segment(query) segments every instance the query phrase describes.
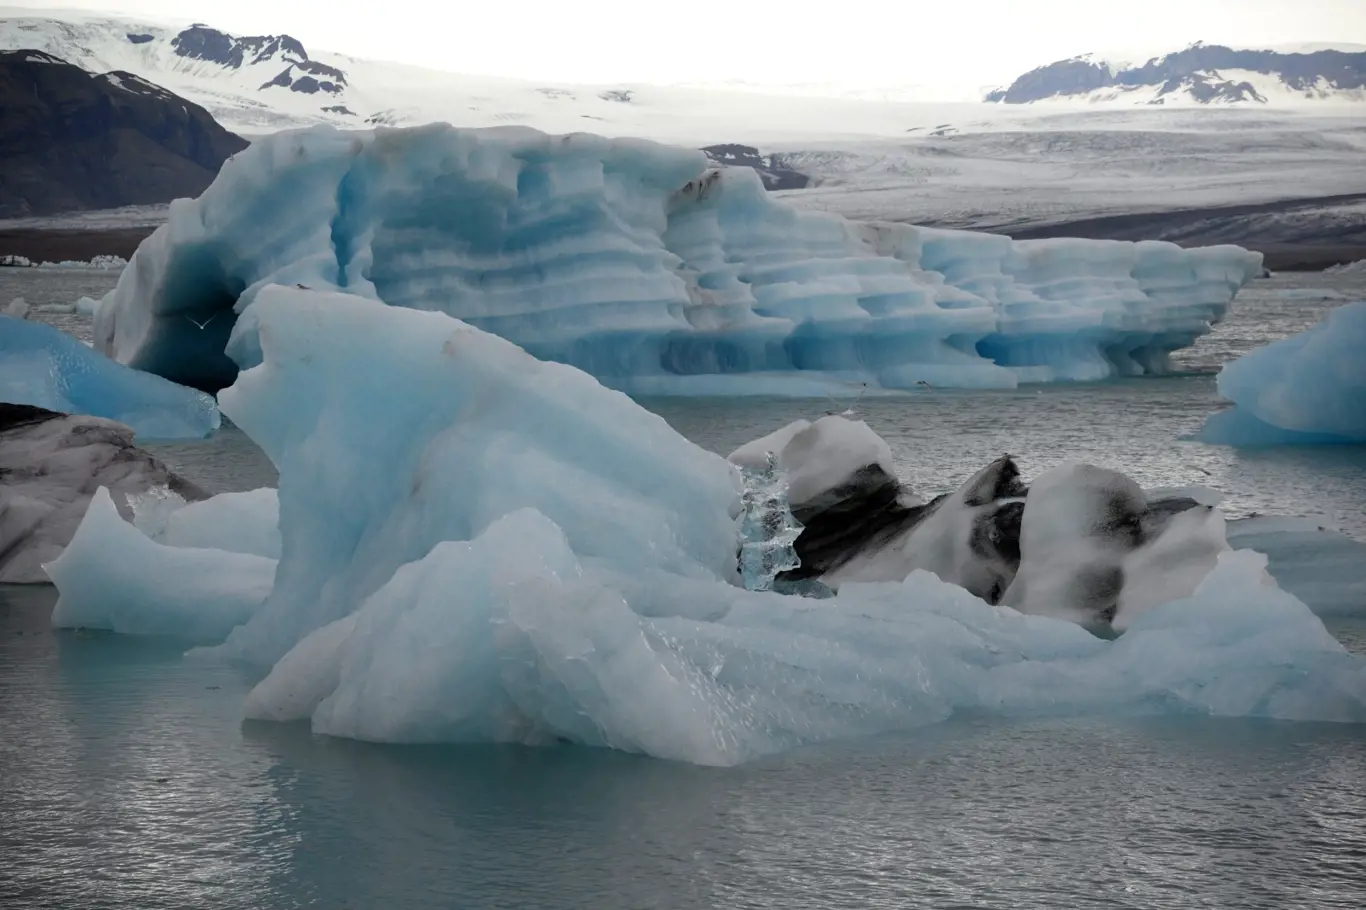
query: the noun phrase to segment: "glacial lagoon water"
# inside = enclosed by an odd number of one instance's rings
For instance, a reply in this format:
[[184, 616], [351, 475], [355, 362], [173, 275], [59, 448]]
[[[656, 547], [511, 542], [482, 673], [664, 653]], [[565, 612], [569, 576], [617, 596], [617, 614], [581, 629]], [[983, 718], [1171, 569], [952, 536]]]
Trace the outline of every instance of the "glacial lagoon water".
[[[384, 747], [313, 736], [306, 727], [242, 723], [239, 706], [253, 679], [235, 667], [184, 660], [174, 642], [50, 631], [51, 588], [0, 588], [0, 906], [65, 907], [392, 908], [1191, 907], [1360, 908], [1366, 898], [1366, 729], [1348, 726], [1176, 718], [1013, 721], [965, 716], [906, 735], [814, 747], [731, 769], [707, 769], [580, 748]], [[1005, 450], [1017, 456], [1027, 476], [1070, 458], [1121, 467], [1147, 485], [1205, 484], [1225, 491], [1228, 511], [1304, 515], [1366, 540], [1366, 451], [1361, 447], [1241, 452], [1182, 441], [1218, 403], [1212, 371], [1233, 355], [1311, 325], [1331, 306], [1366, 296], [1363, 276], [1287, 275], [1249, 285], [1218, 332], [1179, 359], [1192, 376], [986, 393], [935, 392], [858, 401], [856, 409], [892, 446], [902, 475], [927, 493], [945, 489]], [[850, 402], [751, 400], [646, 401], [697, 443], [721, 452], [795, 418], [844, 409]], [[156, 446], [162, 456], [211, 490], [246, 489], [274, 482], [272, 467], [244, 435], [230, 427], [208, 442]], [[0, 305], [19, 295], [40, 306], [102, 293], [116, 274], [1, 270]], [[1351, 649], [1366, 654], [1366, 621], [1347, 619], [1329, 626]], [[70, 314], [42, 316], [88, 339], [88, 320]]]

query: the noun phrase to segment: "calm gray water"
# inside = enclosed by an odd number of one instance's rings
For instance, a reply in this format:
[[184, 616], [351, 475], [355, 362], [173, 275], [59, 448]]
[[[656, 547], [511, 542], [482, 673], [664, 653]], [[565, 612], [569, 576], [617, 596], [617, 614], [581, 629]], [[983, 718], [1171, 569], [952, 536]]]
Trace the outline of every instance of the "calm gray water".
[[[586, 749], [382, 747], [312, 736], [306, 727], [241, 723], [239, 705], [253, 680], [230, 667], [185, 661], [174, 642], [50, 631], [51, 589], [0, 587], [0, 907], [159, 908], [526, 908], [1063, 907], [1354, 908], [1366, 904], [1366, 728], [1178, 718], [1018, 722], [965, 716], [906, 736], [826, 745], [731, 769], [706, 769]], [[1122, 467], [1146, 484], [1204, 483], [1227, 492], [1229, 510], [1311, 515], [1366, 540], [1366, 451], [1359, 447], [1243, 453], [1182, 441], [1218, 403], [1211, 375], [996, 393], [939, 392], [859, 402], [858, 411], [893, 447], [902, 474], [927, 492], [945, 489], [1005, 450], [1019, 457], [1027, 474], [1076, 458]], [[1362, 280], [1298, 275], [1255, 282], [1220, 331], [1181, 358], [1196, 373], [1316, 321], [1327, 308], [1366, 293]], [[648, 401], [690, 439], [721, 452], [793, 419], [838, 407], [825, 401]], [[166, 459], [213, 490], [244, 489], [274, 482], [272, 467], [241, 432], [229, 428], [210, 442], [156, 447]], [[62, 303], [102, 290], [91, 274], [0, 273], [0, 306], [21, 293], [31, 304]], [[1333, 629], [1354, 650], [1366, 650], [1366, 631], [1360, 622]], [[81, 318], [48, 317], [89, 337]]]

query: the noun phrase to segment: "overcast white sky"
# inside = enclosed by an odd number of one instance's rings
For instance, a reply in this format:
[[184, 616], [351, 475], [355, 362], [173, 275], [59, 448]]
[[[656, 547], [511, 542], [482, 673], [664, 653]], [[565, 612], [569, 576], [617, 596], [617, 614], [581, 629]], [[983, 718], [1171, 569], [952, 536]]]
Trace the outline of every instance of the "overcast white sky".
[[569, 82], [667, 82], [740, 80], [764, 83], [818, 83], [976, 87], [1005, 82], [1036, 65], [1090, 51], [1134, 52], [1140, 58], [1200, 40], [1246, 46], [1308, 42], [1366, 42], [1366, 0], [862, 0], [784, 0], [704, 2], [692, 0], [292, 0], [8, 0], [7, 6], [96, 9], [152, 19], [202, 21], [234, 34], [290, 33], [308, 47], [463, 72]]

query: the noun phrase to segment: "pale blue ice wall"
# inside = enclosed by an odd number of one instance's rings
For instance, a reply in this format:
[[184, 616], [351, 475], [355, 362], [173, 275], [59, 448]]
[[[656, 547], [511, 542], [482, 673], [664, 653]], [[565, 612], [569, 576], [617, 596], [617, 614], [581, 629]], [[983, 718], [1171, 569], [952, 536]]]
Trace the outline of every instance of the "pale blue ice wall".
[[[1000, 236], [856, 222], [790, 207], [766, 195], [749, 169], [708, 170], [702, 153], [634, 140], [610, 140], [583, 134], [555, 137], [524, 128], [460, 129], [438, 124], [414, 129], [345, 134], [328, 128], [276, 134], [236, 156], [199, 200], [174, 203], [168, 223], [145, 242], [96, 316], [96, 344], [122, 362], [207, 388], [229, 382], [236, 367], [221, 353], [233, 318], [265, 283], [301, 284], [379, 298], [391, 305], [442, 311], [512, 340], [541, 358], [576, 364], [611, 386], [638, 393], [804, 393], [911, 386], [1008, 387], [1020, 381], [1081, 380], [1165, 370], [1168, 352], [1189, 344], [1222, 316], [1234, 294], [1260, 268], [1260, 255], [1229, 246], [1187, 251], [1166, 243], [1063, 240], [1015, 242]], [[232, 344], [232, 360], [249, 366], [259, 359], [249, 328]]]

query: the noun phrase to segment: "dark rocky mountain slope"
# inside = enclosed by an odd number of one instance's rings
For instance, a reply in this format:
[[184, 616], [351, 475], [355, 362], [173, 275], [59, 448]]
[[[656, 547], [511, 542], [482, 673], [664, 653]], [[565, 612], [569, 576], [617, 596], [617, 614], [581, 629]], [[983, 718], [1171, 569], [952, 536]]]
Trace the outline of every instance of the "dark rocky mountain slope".
[[212, 181], [224, 161], [248, 143], [220, 126], [205, 109], [137, 76], [120, 70], [96, 75], [39, 50], [0, 51], [0, 218], [52, 214], [67, 211], [159, 203], [200, 194]]

